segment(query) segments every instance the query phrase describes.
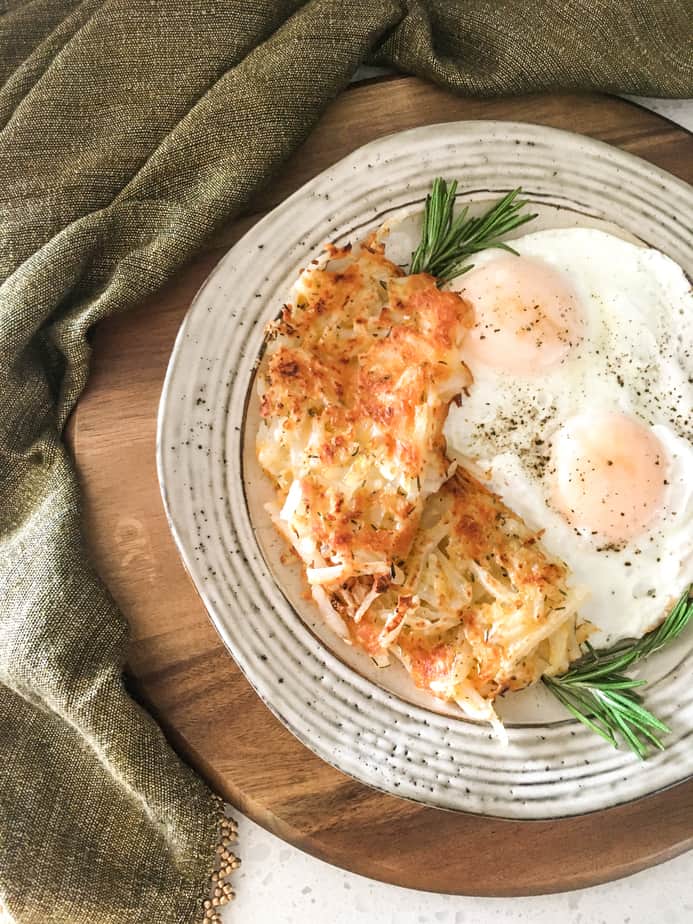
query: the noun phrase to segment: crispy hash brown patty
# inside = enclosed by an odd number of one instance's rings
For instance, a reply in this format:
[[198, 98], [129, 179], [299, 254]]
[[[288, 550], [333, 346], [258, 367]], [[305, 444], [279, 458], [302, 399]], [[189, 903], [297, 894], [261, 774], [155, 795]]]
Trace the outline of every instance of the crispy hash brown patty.
[[559, 674], [580, 654], [579, 644], [588, 635], [588, 626], [576, 626], [576, 611], [581, 596], [566, 585], [567, 569], [564, 563], [545, 554], [538, 537], [488, 489], [460, 467], [439, 491], [428, 499], [417, 535], [407, 558], [400, 565], [404, 577], [400, 586], [392, 585], [377, 598], [361, 618], [350, 622], [351, 638], [383, 664], [383, 655], [394, 654], [407, 668], [415, 684], [457, 704], [471, 717], [495, 721], [491, 703], [501, 693], [523, 688], [537, 681], [544, 673]]
[[491, 700], [501, 691], [523, 687], [563, 661], [575, 648], [575, 603], [565, 586], [566, 566], [547, 557], [521, 521], [469, 474], [458, 472], [446, 455], [443, 427], [451, 400], [459, 400], [472, 377], [460, 357], [460, 346], [472, 322], [471, 309], [457, 293], [439, 291], [434, 278], [425, 274], [407, 276], [384, 256], [382, 246], [370, 241], [357, 250], [329, 248], [326, 265], [316, 263], [302, 272], [279, 319], [267, 327], [268, 355], [259, 379], [261, 421], [257, 438], [258, 460], [275, 485], [277, 501], [267, 507], [275, 525], [302, 560], [311, 594], [328, 624], [343, 638], [364, 648], [382, 665], [392, 652], [404, 663], [416, 684], [458, 704], [469, 716], [495, 721]]

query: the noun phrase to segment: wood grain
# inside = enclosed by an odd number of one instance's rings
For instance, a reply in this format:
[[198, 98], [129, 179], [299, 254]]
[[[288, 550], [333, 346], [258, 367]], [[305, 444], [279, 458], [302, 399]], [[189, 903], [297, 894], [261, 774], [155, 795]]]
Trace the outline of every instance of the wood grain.
[[92, 377], [69, 428], [86, 500], [86, 527], [98, 568], [133, 626], [128, 668], [133, 689], [157, 717], [180, 752], [226, 798], [264, 826], [315, 855], [368, 876], [416, 888], [465, 894], [516, 895], [569, 889], [615, 878], [661, 861], [693, 845], [693, 781], [618, 809], [556, 822], [507, 822], [429, 809], [373, 791], [324, 764], [293, 737], [261, 703], [226, 652], [182, 566], [166, 523], [156, 481], [154, 445], [157, 406], [166, 365], [178, 326], [197, 288], [223, 253], [261, 215], [312, 176], [359, 145], [387, 133], [427, 123], [474, 118], [515, 119], [579, 131], [622, 147], [688, 180], [693, 180], [693, 142], [685, 131], [631, 103], [598, 96], [525, 97], [491, 101], [459, 99], [413, 78], [398, 78], [351, 88], [331, 105], [311, 137], [253, 203], [253, 212], [234, 222], [159, 295], [128, 316], [104, 323], [95, 333]]

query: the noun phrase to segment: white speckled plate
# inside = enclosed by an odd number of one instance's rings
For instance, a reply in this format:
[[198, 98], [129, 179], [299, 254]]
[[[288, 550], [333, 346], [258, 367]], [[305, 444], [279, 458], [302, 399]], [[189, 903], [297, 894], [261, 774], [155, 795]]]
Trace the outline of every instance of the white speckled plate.
[[159, 408], [158, 471], [166, 509], [181, 555], [226, 645], [262, 699], [296, 736], [326, 761], [373, 787], [438, 807], [518, 819], [551, 818], [592, 811], [619, 804], [681, 781], [693, 773], [693, 638], [690, 633], [646, 665], [647, 703], [671, 728], [666, 751], [642, 762], [629, 753], [615, 750], [566, 715], [539, 690], [507, 697], [501, 708], [511, 739], [506, 748], [493, 739], [487, 726], [471, 723], [415, 691], [399, 668], [379, 670], [324, 629], [311, 604], [302, 598], [297, 568], [281, 564], [282, 547], [262, 507], [270, 489], [253, 456], [258, 406], [253, 383], [266, 322], [276, 316], [300, 267], [319, 254], [324, 241], [352, 242], [400, 209], [419, 209], [433, 178], [440, 175], [460, 180], [460, 200], [483, 203], [520, 184], [540, 215], [532, 227], [594, 225], [659, 248], [691, 273], [693, 266], [693, 189], [657, 168], [608, 146], [576, 135], [534, 125], [491, 122], [454, 123], [416, 129], [382, 139], [361, 148], [304, 186], [252, 229], [219, 264], [194, 300], [177, 339]]

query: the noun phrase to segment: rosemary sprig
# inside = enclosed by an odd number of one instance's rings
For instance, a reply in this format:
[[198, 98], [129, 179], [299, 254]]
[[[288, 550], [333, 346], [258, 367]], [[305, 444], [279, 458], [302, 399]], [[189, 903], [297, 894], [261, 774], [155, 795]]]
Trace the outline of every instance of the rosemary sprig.
[[619, 738], [642, 759], [646, 758], [651, 745], [661, 750], [665, 747], [657, 733], [666, 734], [671, 730], [643, 706], [641, 696], [635, 690], [645, 685], [647, 681], [630, 678], [623, 673], [636, 662], [647, 657], [678, 637], [693, 619], [693, 584], [683, 594], [662, 624], [639, 640], [622, 642], [609, 649], [596, 650], [586, 642], [587, 653], [560, 677], [543, 677], [544, 684], [574, 717], [614, 746], [618, 746]]
[[519, 197], [522, 190], [518, 188], [509, 193], [482, 215], [468, 218], [469, 206], [465, 206], [457, 216], [453, 218], [457, 181], [448, 183], [440, 178], [436, 178], [427, 197], [424, 212], [421, 242], [412, 255], [410, 273], [428, 272], [442, 281], [447, 281], [473, 267], [466, 259], [471, 255], [487, 248], [499, 248], [515, 253], [511, 247], [498, 240], [504, 235], [533, 219], [537, 215], [520, 212], [527, 203]]
[[[625, 675], [624, 671], [638, 661], [648, 656], [679, 636], [693, 618], [693, 584], [683, 594], [664, 622], [655, 630], [639, 640], [622, 642], [608, 649], [596, 650], [587, 642], [585, 655], [560, 677], [543, 676], [543, 683], [574, 717], [617, 748], [620, 739], [642, 759], [647, 757], [651, 745], [662, 750], [664, 746], [657, 733], [666, 734], [671, 730], [644, 707], [638, 689], [646, 684], [646, 680], [636, 680]], [[481, 216], [469, 217], [468, 205], [454, 218], [454, 210], [457, 182], [435, 178], [425, 204], [421, 240], [411, 257], [410, 274], [426, 272], [445, 282], [471, 269], [470, 256], [484, 249], [497, 248], [516, 253], [511, 247], [499, 239], [511, 231], [534, 219], [537, 215], [521, 212], [528, 202], [520, 198], [521, 188], [511, 191]]]

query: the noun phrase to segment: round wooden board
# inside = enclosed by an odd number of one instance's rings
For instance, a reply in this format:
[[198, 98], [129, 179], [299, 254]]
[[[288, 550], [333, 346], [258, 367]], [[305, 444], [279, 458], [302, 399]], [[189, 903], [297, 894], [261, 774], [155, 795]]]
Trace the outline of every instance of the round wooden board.
[[133, 626], [128, 670], [133, 692], [155, 714], [175, 746], [218, 792], [263, 826], [314, 855], [364, 875], [413, 888], [461, 894], [505, 896], [567, 890], [617, 878], [662, 861], [693, 846], [693, 780], [617, 809], [553, 822], [510, 822], [425, 808], [369, 789], [319, 760], [293, 737], [262, 704], [225, 650], [181, 564], [166, 522], [156, 480], [154, 445], [156, 413], [164, 373], [176, 331], [195, 292], [218, 259], [259, 217], [316, 173], [365, 142], [388, 133], [428, 123], [481, 118], [528, 121], [581, 132], [626, 149], [691, 182], [693, 178], [693, 141], [686, 131], [628, 102], [594, 95], [530, 97], [488, 101], [460, 99], [416, 79], [395, 77], [352, 87], [332, 104], [309, 139], [253, 204], [254, 211], [228, 227], [170, 286], [131, 315], [105, 323], [95, 333], [91, 382], [70, 422], [70, 434], [86, 498], [87, 531], [97, 566]]

